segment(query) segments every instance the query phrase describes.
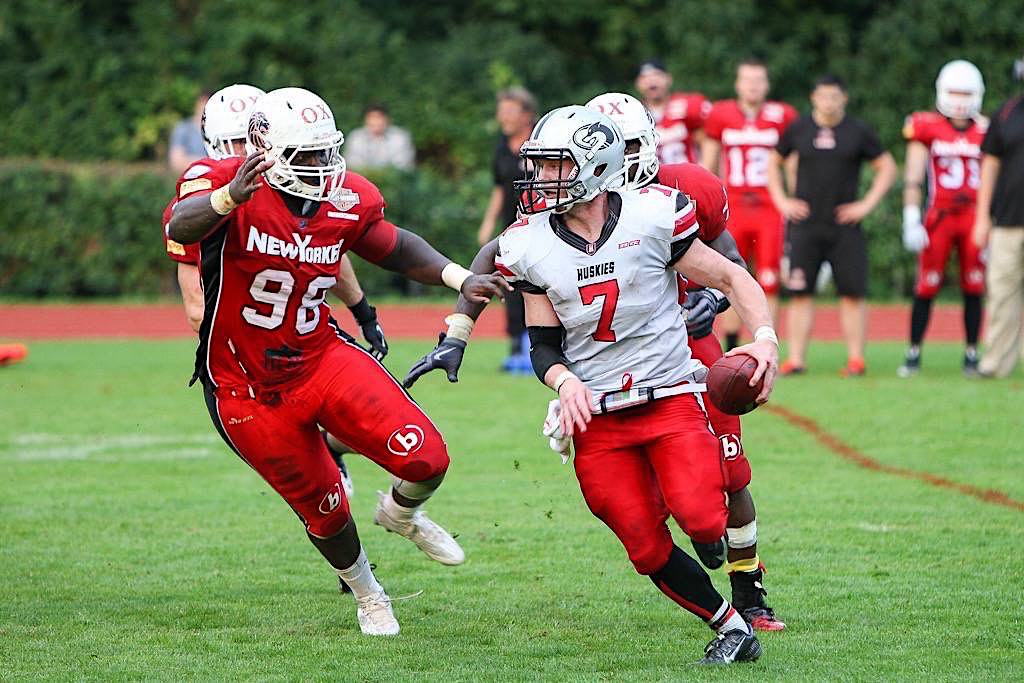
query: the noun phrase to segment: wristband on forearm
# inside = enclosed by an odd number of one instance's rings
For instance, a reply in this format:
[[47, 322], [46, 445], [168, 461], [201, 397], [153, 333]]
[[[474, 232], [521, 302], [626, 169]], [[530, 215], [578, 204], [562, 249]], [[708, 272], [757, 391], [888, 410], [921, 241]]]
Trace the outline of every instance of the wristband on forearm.
[[471, 317], [467, 315], [459, 313], [449, 315], [445, 318], [445, 322], [448, 326], [446, 337], [460, 340], [468, 343], [473, 328], [475, 323]]
[[461, 293], [461, 289], [464, 283], [473, 273], [456, 263], [452, 262], [446, 265], [442, 270], [441, 275], [442, 282], [447, 286], [456, 291]]
[[775, 331], [771, 326], [763, 325], [754, 332], [754, 341], [766, 340], [770, 341], [777, 346], [780, 344]]
[[211, 206], [216, 213], [223, 216], [227, 215], [238, 206], [231, 196], [229, 190], [229, 186], [225, 185], [210, 193], [210, 200]]
[[376, 310], [368, 302], [367, 297], [364, 295], [358, 303], [348, 307], [357, 323], [362, 324], [370, 321], [376, 318]]

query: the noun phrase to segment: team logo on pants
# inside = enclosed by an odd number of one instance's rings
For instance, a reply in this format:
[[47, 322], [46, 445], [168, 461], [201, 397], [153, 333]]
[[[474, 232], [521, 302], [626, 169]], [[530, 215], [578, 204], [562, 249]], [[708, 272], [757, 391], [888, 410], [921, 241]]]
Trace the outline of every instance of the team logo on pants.
[[396, 430], [391, 434], [387, 442], [388, 450], [393, 454], [399, 456], [407, 456], [417, 451], [422, 445], [424, 441], [424, 432], [419, 426], [412, 424], [408, 424], [403, 427]]
[[335, 483], [333, 489], [328, 492], [324, 497], [319, 506], [319, 511], [323, 514], [329, 514], [338, 508], [341, 503], [341, 492], [339, 483]]

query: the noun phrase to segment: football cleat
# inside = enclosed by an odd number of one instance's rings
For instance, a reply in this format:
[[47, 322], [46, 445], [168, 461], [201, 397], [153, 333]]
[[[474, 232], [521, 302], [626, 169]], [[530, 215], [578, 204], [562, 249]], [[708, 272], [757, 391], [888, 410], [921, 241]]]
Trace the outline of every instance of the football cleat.
[[397, 635], [400, 631], [399, 625], [393, 614], [390, 599], [383, 590], [357, 599], [357, 618], [361, 630], [365, 635], [382, 636]]
[[385, 502], [390, 493], [378, 491], [379, 501], [374, 516], [374, 523], [402, 536], [410, 540], [430, 558], [442, 564], [452, 566], [462, 564], [466, 558], [464, 552], [456, 541], [447, 531], [427, 517], [423, 510], [417, 510], [409, 521], [398, 520], [388, 513]]
[[752, 629], [745, 630], [735, 629], [718, 635], [705, 647], [704, 656], [698, 663], [704, 665], [724, 665], [736, 662], [751, 662], [757, 660], [762, 654], [761, 646]]
[[967, 377], [977, 377], [980, 375], [979, 366], [979, 359], [977, 350], [973, 348], [969, 348], [965, 352], [963, 360], [963, 374]]
[[866, 365], [863, 359], [849, 359], [845, 367], [839, 371], [840, 376], [847, 378], [854, 377], [861, 377], [866, 375]]
[[921, 360], [921, 356], [919, 351], [908, 350], [905, 357], [904, 363], [897, 370], [898, 377], [907, 378], [914, 376], [920, 371]]
[[22, 344], [16, 342], [11, 344], [0, 344], [0, 366], [11, 365], [23, 361], [27, 356], [27, 348]]
[[730, 581], [732, 588], [732, 605], [755, 630], [766, 631], [780, 631], [785, 629], [786, 625], [775, 617], [774, 612], [767, 604], [765, 598], [767, 593], [763, 586], [763, 578], [764, 570], [762, 566], [752, 572], [734, 571], [729, 574]]
[[788, 359], [780, 365], [779, 374], [783, 376], [790, 376], [801, 375], [806, 372], [806, 366], [795, 363], [792, 359]]
[[727, 539], [723, 536], [722, 538], [712, 544], [699, 543], [691, 539], [691, 543], [697, 556], [706, 567], [713, 570], [722, 566], [726, 561], [728, 549]]

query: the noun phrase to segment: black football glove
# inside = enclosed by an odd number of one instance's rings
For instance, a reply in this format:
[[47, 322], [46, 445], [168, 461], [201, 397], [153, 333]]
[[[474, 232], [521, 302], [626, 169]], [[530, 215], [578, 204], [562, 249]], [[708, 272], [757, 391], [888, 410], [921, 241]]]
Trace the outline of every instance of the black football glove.
[[446, 371], [449, 382], [458, 382], [458, 372], [464, 357], [464, 352], [467, 345], [465, 341], [448, 337], [442, 332], [439, 336], [439, 341], [436, 347], [413, 365], [403, 382], [403, 386], [408, 390], [422, 376], [435, 369], [442, 369]]
[[694, 339], [700, 339], [712, 333], [714, 320], [718, 313], [719, 302], [713, 293], [706, 288], [688, 291], [683, 307], [686, 312], [686, 327], [689, 336]]
[[361, 329], [363, 338], [370, 347], [370, 352], [376, 359], [381, 360], [387, 355], [389, 348], [382, 329], [377, 318], [376, 309], [368, 303], [365, 295], [358, 303], [349, 308]]

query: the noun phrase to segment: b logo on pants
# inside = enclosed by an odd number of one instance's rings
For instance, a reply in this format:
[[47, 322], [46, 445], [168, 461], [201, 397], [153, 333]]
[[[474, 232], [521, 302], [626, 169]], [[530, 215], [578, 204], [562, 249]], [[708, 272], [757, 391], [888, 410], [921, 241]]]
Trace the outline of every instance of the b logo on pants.
[[325, 495], [319, 506], [319, 511], [323, 514], [329, 514], [339, 507], [341, 500], [340, 484], [335, 482], [334, 488]]
[[424, 432], [419, 426], [412, 424], [408, 424], [403, 427], [396, 430], [391, 434], [387, 442], [388, 450], [393, 454], [399, 456], [407, 456], [417, 451], [422, 445], [424, 441]]

